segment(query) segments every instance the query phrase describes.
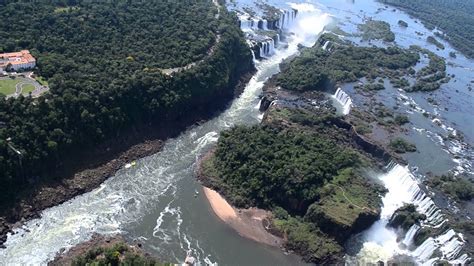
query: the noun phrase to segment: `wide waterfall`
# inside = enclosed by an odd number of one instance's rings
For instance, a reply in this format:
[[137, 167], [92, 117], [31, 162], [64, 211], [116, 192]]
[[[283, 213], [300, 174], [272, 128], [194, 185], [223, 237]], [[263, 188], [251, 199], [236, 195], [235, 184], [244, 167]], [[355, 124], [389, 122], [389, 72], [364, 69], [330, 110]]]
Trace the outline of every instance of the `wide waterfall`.
[[293, 24], [296, 18], [298, 13], [296, 9], [292, 9], [290, 10], [281, 10], [280, 17], [276, 24], [271, 22], [266, 19], [261, 18], [256, 16], [252, 16], [248, 14], [244, 13], [239, 15], [239, 21], [240, 27], [244, 32], [248, 31], [261, 30], [267, 31], [268, 30], [275, 30], [275, 26], [280, 29], [289, 29]]
[[258, 30], [259, 28], [259, 19], [253, 18], [246, 14], [242, 14], [244, 15], [240, 15], [239, 18], [240, 28], [244, 31], [254, 30]]
[[286, 29], [290, 28], [294, 21], [297, 15], [297, 10], [293, 9], [291, 10], [282, 10], [282, 13], [278, 22], [278, 25], [280, 29]]
[[[364, 233], [364, 245], [358, 256], [359, 260], [367, 262], [387, 261], [397, 254], [403, 254], [413, 257], [417, 263], [430, 265], [439, 260], [446, 260], [453, 264], [457, 263], [464, 264], [470, 259], [466, 254], [460, 254], [464, 244], [462, 234], [457, 233], [452, 229], [445, 229], [439, 236], [427, 238], [420, 246], [413, 248], [413, 240], [419, 230], [424, 227], [437, 228], [441, 231], [441, 227], [446, 221], [446, 219], [430, 197], [423, 191], [415, 177], [411, 173], [408, 168], [392, 162], [388, 167], [388, 172], [380, 177], [380, 179], [388, 190], [388, 192], [383, 199], [383, 206], [381, 214], [381, 219]], [[427, 218], [419, 225], [414, 225], [409, 229], [404, 238], [398, 241], [397, 234], [394, 229], [387, 227], [388, 222], [395, 211], [400, 207], [407, 203], [411, 203], [415, 205], [419, 213], [425, 214]]]
[[342, 105], [343, 109], [342, 113], [345, 115], [349, 114], [350, 111], [352, 106], [352, 100], [349, 95], [340, 88], [338, 88], [333, 96], [334, 98], [335, 99]]

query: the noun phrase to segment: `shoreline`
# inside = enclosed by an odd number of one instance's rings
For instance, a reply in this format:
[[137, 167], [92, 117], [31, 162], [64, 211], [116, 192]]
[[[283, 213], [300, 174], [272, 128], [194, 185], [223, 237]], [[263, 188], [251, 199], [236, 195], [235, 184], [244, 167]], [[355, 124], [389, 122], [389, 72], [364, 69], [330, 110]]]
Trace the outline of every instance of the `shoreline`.
[[247, 73], [242, 74], [237, 83], [228, 91], [227, 95], [216, 95], [209, 105], [205, 106], [191, 117], [184, 117], [168, 123], [163, 124], [169, 125], [164, 129], [162, 123], [151, 125], [144, 125], [140, 128], [132, 128], [120, 137], [111, 141], [107, 141], [99, 146], [96, 150], [74, 155], [66, 161], [58, 171], [53, 171], [52, 176], [64, 177], [55, 182], [37, 184], [31, 189], [19, 195], [17, 200], [9, 206], [3, 206], [0, 210], [0, 248], [6, 248], [4, 244], [7, 240], [9, 233], [14, 234], [13, 230], [20, 227], [29, 220], [40, 218], [43, 210], [59, 205], [78, 196], [89, 192], [98, 187], [106, 180], [114, 175], [127, 164], [157, 153], [162, 149], [164, 142], [168, 139], [176, 136], [192, 127], [207, 121], [220, 113], [235, 99], [239, 97], [248, 82], [255, 72], [255, 68]]
[[205, 186], [203, 186], [204, 193], [211, 209], [218, 218], [229, 226], [241, 236], [263, 244], [279, 248], [281, 248], [284, 243], [284, 239], [276, 236], [267, 231], [263, 225], [263, 221], [271, 217], [271, 212], [256, 208], [238, 209], [230, 205], [225, 198], [216, 191]]

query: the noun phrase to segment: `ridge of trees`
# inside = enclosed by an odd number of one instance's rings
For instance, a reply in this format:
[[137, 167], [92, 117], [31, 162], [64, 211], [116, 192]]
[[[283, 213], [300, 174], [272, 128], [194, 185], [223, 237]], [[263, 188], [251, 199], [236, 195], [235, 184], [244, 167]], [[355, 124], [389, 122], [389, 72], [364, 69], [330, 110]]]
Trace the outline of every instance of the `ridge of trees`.
[[[61, 160], [84, 149], [92, 149], [105, 140], [117, 138], [124, 131], [139, 125], [169, 121], [185, 116], [190, 111], [225, 97], [230, 98], [233, 94], [233, 87], [241, 76], [253, 68], [251, 53], [239, 28], [235, 16], [223, 9], [218, 22], [215, 18], [216, 8], [211, 1], [144, 1], [82, 2], [70, 7], [63, 1], [43, 2], [5, 1], [0, 3], [2, 20], [0, 24], [0, 51], [29, 49], [37, 59], [39, 74], [48, 79], [51, 92], [38, 99], [23, 97], [6, 99], [0, 98], [0, 201], [11, 199], [20, 191], [30, 186], [31, 176], [37, 181], [48, 180], [48, 173], [55, 169]], [[213, 54], [202, 63], [186, 71], [169, 76], [163, 75], [158, 68], [183, 64], [203, 57], [214, 43], [217, 32], [222, 37]], [[11, 144], [20, 152], [21, 157], [12, 149]]]

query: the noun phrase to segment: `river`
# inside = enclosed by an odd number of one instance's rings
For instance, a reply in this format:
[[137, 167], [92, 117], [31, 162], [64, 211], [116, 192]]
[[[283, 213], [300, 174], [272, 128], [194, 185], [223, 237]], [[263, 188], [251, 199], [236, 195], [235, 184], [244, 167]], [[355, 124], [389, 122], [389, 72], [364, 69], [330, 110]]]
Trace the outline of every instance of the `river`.
[[[286, 255], [280, 250], [262, 245], [243, 238], [219, 220], [213, 213], [202, 192], [201, 186], [195, 181], [194, 173], [197, 159], [216, 143], [219, 132], [235, 125], [246, 125], [259, 123], [262, 114], [258, 111], [259, 96], [264, 82], [279, 70], [278, 64], [284, 59], [297, 53], [297, 44], [302, 43], [309, 45], [315, 41], [318, 33], [332, 20], [338, 22], [344, 30], [350, 31], [366, 15], [382, 17], [390, 22], [396, 34], [398, 45], [405, 46], [412, 42], [427, 45], [414, 36], [414, 31], [429, 31], [402, 12], [389, 9], [382, 12], [376, 11], [382, 6], [372, 1], [359, 2], [343, 0], [324, 1], [296, 1], [291, 5], [300, 9], [297, 19], [291, 27], [295, 34], [289, 38], [288, 47], [276, 49], [275, 54], [267, 59], [256, 62], [257, 72], [252, 78], [239, 98], [234, 100], [223, 113], [201, 125], [189, 129], [176, 138], [167, 140], [162, 151], [152, 156], [139, 160], [136, 167], [121, 170], [93, 191], [77, 197], [61, 205], [45, 210], [41, 218], [30, 221], [14, 235], [10, 236], [5, 244], [7, 248], [0, 251], [0, 263], [17, 264], [25, 263], [35, 265], [48, 262], [63, 248], [68, 248], [89, 239], [93, 233], [111, 234], [122, 233], [127, 239], [140, 241], [148, 252], [164, 261], [175, 263], [183, 262], [187, 251], [191, 248], [200, 263], [227, 265], [295, 265], [302, 264], [298, 256]], [[436, 110], [426, 102], [426, 96], [419, 94], [409, 95], [421, 108], [438, 113], [447, 127], [459, 128], [465, 135], [469, 144], [474, 140], [472, 112], [473, 96], [463, 90], [460, 94], [446, 88], [450, 86], [461, 87], [474, 79], [472, 70], [465, 67], [474, 65], [472, 61], [459, 54], [457, 59], [449, 59], [455, 65], [448, 67], [448, 73], [456, 73], [457, 83], [450, 82], [432, 96], [448, 107], [448, 111], [440, 108]], [[425, 135], [414, 129], [407, 134], [414, 139], [419, 138], [426, 142], [427, 152], [408, 156], [411, 165], [424, 169], [430, 169], [429, 155], [441, 159], [437, 165], [439, 172], [458, 166], [451, 153], [444, 151], [449, 149], [428, 136], [427, 131], [435, 133], [445, 130], [422, 118], [418, 112], [410, 115], [415, 128], [423, 128]], [[417, 27], [405, 30], [397, 29], [395, 25], [400, 18]], [[286, 1], [268, 1], [282, 8], [290, 8]], [[445, 43], [447, 49], [436, 53], [446, 56], [453, 49]], [[253, 1], [242, 1], [236, 3], [237, 8]], [[439, 156], [440, 151], [447, 155]], [[387, 99], [394, 97], [390, 94]]]

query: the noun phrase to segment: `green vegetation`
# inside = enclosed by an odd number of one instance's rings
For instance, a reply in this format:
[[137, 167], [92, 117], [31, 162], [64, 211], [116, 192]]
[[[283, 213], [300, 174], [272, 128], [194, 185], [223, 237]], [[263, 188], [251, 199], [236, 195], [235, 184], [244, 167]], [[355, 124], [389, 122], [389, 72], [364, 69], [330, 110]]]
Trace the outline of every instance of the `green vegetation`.
[[414, 245], [416, 246], [420, 246], [424, 241], [430, 237], [434, 236], [434, 234], [436, 231], [436, 230], [429, 227], [421, 227], [421, 228], [416, 234], [414, 238]]
[[379, 217], [381, 203], [380, 196], [385, 191], [362, 176], [360, 169], [374, 163], [353, 141], [351, 133], [346, 124], [329, 109], [321, 108], [316, 111], [312, 110], [285, 108], [273, 108], [268, 111], [263, 125], [248, 127], [236, 127], [221, 133], [216, 150], [201, 163], [201, 176], [204, 184], [218, 190], [233, 204], [239, 207], [254, 206], [274, 210], [273, 228], [287, 239], [285, 246], [303, 256], [305, 260], [313, 263], [332, 264], [340, 262], [344, 252], [343, 243], [352, 235], [365, 229]]
[[408, 116], [404, 115], [396, 115], [394, 119], [395, 123], [399, 125], [403, 125], [409, 123], [409, 119]]
[[392, 216], [388, 224], [394, 228], [401, 228], [405, 230], [406, 231], [408, 231], [411, 226], [415, 224], [418, 224], [427, 217], [423, 214], [418, 213], [416, 209], [416, 206], [412, 204], [405, 204], [405, 205], [396, 210]]
[[320, 202], [311, 204], [305, 216], [306, 220], [310, 221], [319, 227], [322, 231], [334, 236], [340, 241], [344, 241], [352, 233], [355, 225], [362, 222], [361, 219], [366, 213], [372, 213], [375, 218], [378, 214], [378, 210], [380, 202], [379, 195], [384, 191], [380, 188], [372, 189], [366, 189], [374, 186], [359, 175], [353, 169], [347, 168], [343, 170], [321, 189]]
[[370, 84], [365, 84], [363, 88], [364, 90], [371, 91], [384, 90], [385, 88], [383, 84], [384, 83], [372, 83]]
[[1, 79], [0, 80], [0, 93], [7, 95], [15, 93], [16, 90], [15, 87], [20, 81], [21, 80], [9, 78], [3, 78]]
[[31, 92], [35, 90], [35, 86], [31, 84], [26, 84], [22, 86], [22, 94], [27, 95]]
[[442, 50], [446, 49], [445, 48], [443, 44], [439, 42], [436, 38], [432, 36], [428, 36], [427, 38], [427, 42], [432, 44], [436, 46], [438, 48]]
[[443, 37], [450, 42], [455, 47], [467, 56], [472, 58], [474, 55], [474, 38], [471, 37], [474, 35], [474, 14], [473, 16], [474, 5], [474, 1], [454, 0], [433, 0], [429, 1], [421, 0], [380, 0], [381, 2], [402, 8], [412, 15], [418, 17], [423, 20], [424, 24], [430, 28], [438, 27], [447, 35]]
[[92, 249], [87, 251], [87, 253], [82, 256], [77, 257], [73, 259], [72, 264], [74, 266], [85, 266], [89, 265], [100, 266], [133, 265], [148, 266], [170, 266], [174, 264], [161, 263], [154, 259], [150, 257], [144, 256], [124, 243], [119, 243], [109, 248], [105, 248], [101, 247]]
[[298, 251], [298, 254], [302, 256], [304, 260], [311, 262], [316, 262], [320, 264], [335, 264], [340, 261], [336, 260], [338, 255], [341, 259], [344, 254], [343, 249], [336, 241], [330, 238], [319, 230], [317, 227], [310, 223], [305, 222], [300, 218], [288, 216], [286, 219], [275, 219], [274, 224], [275, 228], [284, 234], [288, 240], [286, 246], [287, 249]]
[[317, 46], [303, 50], [300, 56], [283, 65], [283, 71], [277, 78], [277, 83], [286, 89], [299, 91], [316, 90], [324, 90], [327, 83], [332, 82], [337, 83], [354, 82], [363, 77], [367, 77], [372, 80], [378, 77], [390, 76], [391, 77], [400, 76], [404, 71], [408, 72], [411, 67], [415, 65], [419, 59], [419, 54], [411, 51], [393, 47], [386, 48], [362, 47], [357, 47], [343, 43], [334, 35], [330, 34], [326, 34], [321, 37], [320, 43], [324, 43], [326, 40], [337, 41], [334, 51], [329, 53]]
[[466, 177], [462, 176], [456, 177], [452, 174], [445, 174], [447, 175], [436, 176], [426, 181], [426, 184], [429, 186], [440, 190], [454, 198], [455, 200], [462, 201], [471, 201], [474, 197], [474, 183]]
[[359, 156], [354, 150], [342, 148], [334, 142], [316, 134], [306, 133], [295, 131], [282, 131], [266, 126], [255, 126], [253, 127], [237, 127], [221, 134], [216, 152], [217, 168], [223, 183], [229, 186], [226, 194], [245, 201], [230, 199], [233, 203], [240, 207], [257, 206], [267, 208], [278, 206], [284, 207], [291, 213], [297, 213], [304, 214], [307, 207], [319, 197], [318, 189], [327, 181], [337, 174], [339, 169], [356, 166], [361, 163]]
[[[0, 31], [4, 37], [0, 46], [0, 52], [17, 50], [23, 48], [30, 48], [34, 55], [39, 57], [38, 64], [42, 76], [49, 78], [59, 70], [66, 72], [73, 69], [77, 70], [76, 64], [85, 64], [82, 70], [90, 69], [87, 73], [102, 72], [108, 69], [100, 69], [96, 64], [97, 57], [105, 56], [104, 60], [123, 65], [124, 58], [131, 56], [146, 67], [155, 67], [164, 68], [181, 66], [203, 58], [208, 50], [215, 41], [218, 24], [214, 17], [216, 10], [213, 6], [211, 1], [200, 1], [192, 4], [159, 2], [159, 4], [143, 3], [130, 4], [122, 2], [115, 5], [104, 3], [83, 3], [73, 6], [60, 6], [52, 4], [36, 4], [11, 1], [3, 4], [0, 13], [3, 19]], [[59, 31], [57, 27], [61, 29], [76, 29], [75, 34], [69, 34]], [[172, 18], [180, 18], [179, 24]], [[78, 62], [71, 62], [72, 58], [77, 58]], [[68, 63], [62, 67], [57, 65], [61, 63]], [[139, 25], [141, 31], [135, 31]], [[42, 36], [42, 38], [36, 38], [31, 36]], [[118, 47], [113, 44], [122, 43]], [[191, 13], [200, 15], [195, 17]], [[61, 42], [56, 44], [52, 42]]]
[[34, 77], [37, 82], [43, 86], [47, 86], [49, 85], [47, 81], [47, 80], [40, 76], [36, 76]]
[[402, 20], [399, 20], [398, 23], [398, 25], [405, 28], [408, 27], [408, 23]]
[[[237, 24], [237, 18], [222, 8], [219, 20], [215, 17], [217, 10], [211, 1], [94, 1], [81, 1], [66, 12], [55, 12], [56, 8], [67, 8], [63, 0], [59, 6], [50, 1], [36, 2], [14, 1], [2, 1], [0, 5], [0, 33], [1, 39], [0, 52], [29, 49], [37, 59], [38, 74], [49, 83], [50, 93], [38, 99], [20, 97], [16, 99], [0, 99], [0, 161], [0, 203], [7, 205], [20, 191], [30, 188], [27, 180], [34, 176], [36, 181], [51, 181], [53, 172], [70, 158], [96, 148], [106, 140], [118, 142], [127, 138], [126, 132], [135, 131], [143, 125], [166, 126], [187, 116], [191, 113], [207, 114], [213, 103], [226, 101], [233, 96], [234, 88], [242, 74], [253, 69], [251, 53]], [[188, 70], [169, 76], [163, 74], [158, 68], [181, 66], [205, 57], [205, 61]], [[5, 144], [8, 136], [22, 155], [21, 159]], [[220, 42], [216, 44], [216, 35], [220, 34]], [[210, 46], [215, 46], [212, 53], [208, 55]]]
[[414, 152], [417, 150], [415, 145], [408, 142], [402, 138], [399, 138], [399, 137], [392, 140], [391, 140], [389, 145], [392, 150], [398, 153]]
[[396, 77], [392, 79], [391, 80], [392, 85], [396, 88], [400, 88], [407, 89], [411, 86], [410, 85], [409, 81], [405, 78], [398, 78]]
[[421, 69], [416, 74], [416, 83], [412, 86], [404, 89], [409, 92], [418, 91], [432, 91], [440, 88], [441, 84], [449, 81], [449, 77], [447, 77], [446, 72], [446, 64], [445, 59], [441, 57], [426, 49], [422, 48], [418, 46], [411, 46], [410, 49], [411, 50], [427, 55], [429, 59], [429, 64]]
[[375, 40], [382, 40], [388, 42], [393, 42], [395, 39], [395, 34], [391, 31], [390, 24], [384, 21], [370, 20], [368, 20], [363, 24], [358, 25], [358, 29], [362, 34], [362, 39], [366, 41]]
[[[263, 18], [270, 22], [272, 21], [276, 21], [280, 19], [281, 10], [280, 10], [277, 8], [264, 2], [258, 2], [256, 3], [259, 8], [263, 10], [264, 15]], [[252, 10], [253, 13], [254, 11], [252, 9], [248, 8], [248, 9]]]

